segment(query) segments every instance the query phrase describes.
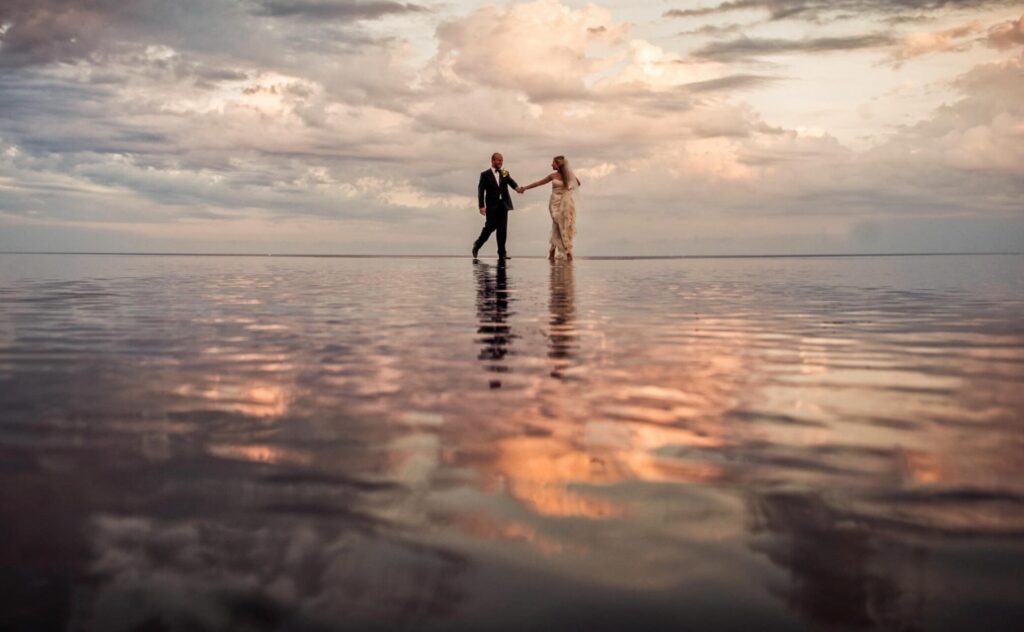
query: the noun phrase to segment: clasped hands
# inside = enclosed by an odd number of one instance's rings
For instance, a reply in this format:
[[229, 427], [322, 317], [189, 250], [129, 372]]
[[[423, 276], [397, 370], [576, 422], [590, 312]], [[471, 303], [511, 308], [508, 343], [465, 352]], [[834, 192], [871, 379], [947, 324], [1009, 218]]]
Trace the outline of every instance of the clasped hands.
[[[523, 194], [526, 189], [522, 186], [519, 186], [514, 189], [517, 193], [522, 194]], [[486, 215], [486, 207], [481, 207], [478, 212], [482, 215]]]

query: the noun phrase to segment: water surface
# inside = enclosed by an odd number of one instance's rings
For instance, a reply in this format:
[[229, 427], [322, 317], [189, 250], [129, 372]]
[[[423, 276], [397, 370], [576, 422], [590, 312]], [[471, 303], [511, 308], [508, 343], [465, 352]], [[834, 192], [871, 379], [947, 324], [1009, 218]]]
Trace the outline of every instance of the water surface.
[[1024, 617], [1024, 477], [1024, 316], [1024, 256], [584, 261], [568, 264], [515, 258], [505, 266], [454, 259], [334, 259], [0, 255], [0, 628], [29, 630], [640, 629], [1019, 629]]

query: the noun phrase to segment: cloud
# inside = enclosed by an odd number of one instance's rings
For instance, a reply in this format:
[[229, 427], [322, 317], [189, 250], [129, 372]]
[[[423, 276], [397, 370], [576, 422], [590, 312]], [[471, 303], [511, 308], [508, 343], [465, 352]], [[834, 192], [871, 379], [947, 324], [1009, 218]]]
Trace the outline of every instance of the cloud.
[[761, 86], [781, 80], [780, 77], [746, 74], [734, 74], [712, 79], [685, 84], [680, 87], [685, 90], [697, 93], [723, 91], [733, 91]]
[[[363, 2], [332, 2], [325, 0], [218, 2], [203, 0], [178, 0], [173, 3], [151, 0], [7, 0], [0, 7], [0, 67], [22, 67], [89, 60], [102, 64], [106, 55], [143, 50], [152, 46], [167, 46], [176, 50], [219, 57], [234, 57], [277, 67], [308, 61], [302, 51], [319, 57], [348, 47], [374, 43], [369, 36], [355, 27], [365, 21], [396, 15], [424, 13], [428, 10], [419, 5], [386, 0]], [[269, 27], [265, 22], [287, 17], [308, 18], [296, 20], [304, 25], [301, 32]]]
[[932, 147], [940, 153], [947, 164], [971, 171], [1002, 171], [1024, 178], [1024, 58], [1012, 58], [980, 65], [958, 78], [955, 84], [966, 97], [953, 105], [941, 108], [935, 118], [916, 128], [932, 139]]
[[458, 20], [445, 23], [438, 30], [439, 52], [432, 64], [433, 76], [421, 100], [412, 107], [416, 120], [447, 132], [471, 135], [483, 142], [542, 151], [546, 154], [584, 153], [595, 160], [612, 158], [628, 147], [643, 155], [659, 154], [667, 144], [677, 146], [687, 139], [718, 137], [744, 137], [764, 126], [747, 108], [727, 102], [728, 95], [776, 81], [775, 77], [724, 73], [724, 68], [690, 59], [640, 39], [629, 39], [630, 26], [613, 20], [606, 10], [590, 7], [573, 11], [550, 0], [505, 8], [483, 7]]
[[350, 21], [376, 19], [384, 16], [423, 12], [428, 9], [419, 5], [387, 1], [354, 2], [346, 0], [337, 1], [325, 0], [260, 0], [257, 14], [276, 17], [297, 17], [315, 20], [331, 20]]
[[614, 45], [624, 40], [630, 30], [629, 24], [615, 23], [607, 10], [593, 5], [574, 11], [562, 6], [555, 0], [540, 0], [536, 2], [513, 5], [506, 8], [489, 6], [479, 9], [464, 18], [443, 23], [438, 29], [439, 50], [437, 64], [439, 75], [451, 83], [466, 80], [493, 87], [525, 92], [532, 100], [540, 101], [578, 96], [586, 91], [584, 79], [608, 66], [608, 60], [587, 55], [589, 47]]
[[763, 55], [769, 55], [793, 53], [818, 53], [877, 48], [891, 45], [897, 40], [891, 35], [882, 33], [843, 37], [824, 37], [798, 40], [757, 38], [741, 38], [724, 42], [713, 42], [694, 51], [695, 56], [722, 61], [736, 61]]
[[70, 60], [88, 55], [108, 37], [119, 18], [115, 10], [117, 3], [112, 0], [108, 2], [81, 3], [70, 0], [11, 0], [5, 2], [0, 9], [0, 25], [4, 26], [0, 39], [0, 66], [17, 66]]
[[997, 25], [990, 29], [987, 36], [987, 41], [988, 45], [999, 50], [1003, 50], [1020, 45], [1024, 45], [1024, 16], [1021, 17], [1015, 21], [1011, 20]]
[[[896, 65], [913, 58], [939, 52], [956, 52], [968, 49], [973, 43], [968, 37], [983, 30], [981, 22], [973, 21], [963, 25], [935, 32], [915, 32], [900, 36], [890, 33], [814, 38], [800, 40], [756, 38], [743, 37], [728, 41], [709, 43], [693, 52], [695, 56], [724, 61], [738, 61], [764, 55], [796, 53], [816, 53], [878, 48], [895, 46], [890, 57]], [[1017, 37], [1024, 43], [1024, 17], [1017, 23], [1009, 22], [990, 29], [988, 40], [992, 46], [1006, 48], [1013, 45]]]
[[206, 0], [179, 0], [173, 3], [150, 0], [7, 0], [0, 7], [0, 67], [16, 68], [86, 61], [102, 65], [107, 55], [141, 51], [152, 46], [167, 46], [196, 53], [211, 53], [220, 58], [239, 54], [259, 57], [262, 50], [265, 60], [272, 58], [277, 44], [272, 33], [259, 28], [256, 19], [249, 16], [238, 3], [213, 3]]
[[717, 37], [741, 32], [743, 25], [739, 24], [715, 25], [707, 24], [695, 29], [680, 32], [678, 35], [683, 36], [706, 36]]
[[[272, 3], [186, 3], [188, 11], [170, 12], [164, 4], [133, 0], [115, 17], [101, 0], [80, 4], [104, 17], [103, 36], [66, 58], [38, 43], [36, 60], [0, 74], [0, 225], [17, 225], [20, 236], [52, 231], [122, 231], [172, 250], [172, 242], [194, 250], [262, 243], [356, 252], [457, 252], [472, 221], [475, 178], [492, 150], [500, 150], [521, 183], [545, 176], [552, 155], [569, 154], [586, 178], [587, 229], [580, 232], [584, 251], [679, 253], [681, 235], [692, 248], [742, 247], [766, 243], [766, 221], [781, 245], [793, 232], [841, 235], [853, 224], [960, 213], [962, 217], [1005, 217], [1020, 197], [1020, 95], [1007, 84], [1022, 83], [1015, 65], [982, 66], [953, 83], [939, 74], [929, 86], [949, 104], [926, 118], [898, 119], [875, 101], [872, 133], [881, 140], [866, 151], [847, 148], [820, 119], [789, 130], [754, 104], [777, 99], [779, 81], [800, 90], [814, 55], [766, 74], [734, 66], [759, 55], [898, 49], [907, 42], [896, 32], [800, 39], [798, 32], [769, 24], [773, 36], [705, 44], [695, 55], [678, 50], [680, 40], [628, 21], [602, 6], [571, 7], [554, 0], [476, 8], [458, 14], [445, 7], [396, 13], [370, 30], [357, 17], [314, 18], [320, 3], [300, 3], [271, 16]], [[520, 249], [544, 248], [546, 204], [542, 193], [525, 196], [512, 231]], [[942, 31], [916, 54], [983, 40], [1017, 22], [989, 30]], [[76, 3], [42, 0], [4, 5], [5, 14], [58, 16]], [[891, 66], [864, 65], [864, 81], [885, 80]], [[994, 60], [997, 50], [977, 47], [970, 58]], [[968, 55], [949, 59], [967, 69]], [[723, 236], [724, 216], [736, 230]], [[229, 232], [242, 242], [217, 241]], [[704, 30], [712, 38], [730, 29]]]
[[[879, 209], [895, 209], [883, 214], [882, 222], [901, 223], [903, 233], [908, 232], [906, 222], [911, 216], [932, 217], [940, 224], [950, 226], [976, 220], [979, 226], [1001, 223], [1005, 227], [1015, 225], [1019, 239], [1024, 182], [1024, 66], [1019, 58], [980, 64], [952, 82], [961, 98], [938, 108], [928, 118], [900, 130], [885, 142], [862, 153], [846, 170], [853, 182], [877, 184], [865, 198], [873, 198]], [[1012, 231], [1002, 243], [1013, 242]], [[946, 240], [956, 242], [957, 238], [951, 234]]]
[[973, 34], [984, 30], [980, 22], [974, 21], [967, 24], [937, 32], [918, 32], [905, 35], [902, 40], [892, 54], [892, 59], [897, 65], [909, 59], [938, 52], [946, 52], [963, 51], [970, 47], [971, 42], [962, 40]]
[[[211, 55], [203, 46], [179, 49], [157, 44], [108, 52], [88, 63], [31, 69], [4, 76], [0, 98], [14, 115], [0, 124], [0, 135], [12, 153], [0, 172], [13, 185], [0, 192], [0, 208], [32, 225], [123, 226], [137, 221], [147, 235], [162, 225], [165, 236], [191, 234], [196, 222], [236, 224], [239, 234], [257, 234], [256, 226], [287, 219], [292, 226], [306, 225], [304, 218], [332, 218], [338, 230], [353, 226], [406, 224], [421, 241], [436, 233], [441, 240], [426, 251], [445, 251], [461, 206], [471, 205], [473, 156], [504, 148], [523, 180], [542, 174], [551, 154], [581, 156], [581, 170], [605, 175], [653, 166], [665, 178], [665, 165], [716, 181], [750, 177], [759, 167], [742, 164], [739, 140], [768, 129], [749, 108], [728, 101], [730, 95], [777, 80], [694, 61], [631, 36], [631, 27], [596, 7], [577, 10], [546, 0], [531, 5], [503, 8], [485, 7], [438, 26], [438, 54], [418, 70], [404, 61], [401, 45], [368, 47], [336, 56], [302, 52], [303, 59], [271, 70], [257, 53]], [[280, 34], [262, 43], [276, 51], [291, 32], [310, 33], [297, 21], [282, 20]], [[360, 245], [375, 250], [408, 246], [410, 239], [396, 239], [392, 242]], [[499, 46], [479, 36], [480, 30], [500, 39]]]
[[819, 21], [828, 15], [850, 13], [860, 15], [870, 14], [897, 15], [910, 11], [917, 12], [928, 12], [952, 8], [963, 9], [977, 8], [985, 6], [1008, 6], [1014, 4], [1013, 0], [731, 0], [714, 6], [689, 9], [674, 9], [664, 12], [665, 17], [683, 18], [700, 17], [740, 11], [756, 11], [768, 13], [770, 20], [796, 19], [810, 21]]

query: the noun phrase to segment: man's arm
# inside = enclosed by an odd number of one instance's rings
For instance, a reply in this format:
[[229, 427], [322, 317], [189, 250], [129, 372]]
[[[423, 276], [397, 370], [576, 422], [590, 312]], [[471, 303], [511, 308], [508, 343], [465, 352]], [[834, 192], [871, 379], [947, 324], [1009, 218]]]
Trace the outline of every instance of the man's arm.
[[478, 185], [478, 204], [481, 214], [485, 214], [485, 205], [484, 194], [485, 190], [484, 175], [482, 172], [480, 178]]
[[510, 175], [504, 179], [510, 184], [513, 189], [519, 189], [519, 185]]

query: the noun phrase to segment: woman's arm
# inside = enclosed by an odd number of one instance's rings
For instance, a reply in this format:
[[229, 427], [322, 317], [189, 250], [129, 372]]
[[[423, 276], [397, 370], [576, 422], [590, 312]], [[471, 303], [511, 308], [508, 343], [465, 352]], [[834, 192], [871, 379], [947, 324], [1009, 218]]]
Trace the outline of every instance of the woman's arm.
[[542, 179], [530, 184], [523, 187], [524, 191], [549, 183], [552, 179], [554, 174], [553, 173]]

